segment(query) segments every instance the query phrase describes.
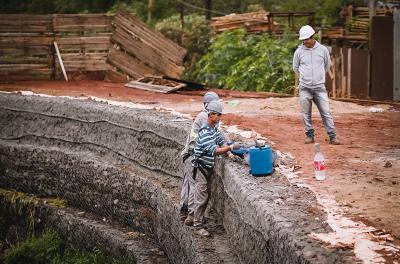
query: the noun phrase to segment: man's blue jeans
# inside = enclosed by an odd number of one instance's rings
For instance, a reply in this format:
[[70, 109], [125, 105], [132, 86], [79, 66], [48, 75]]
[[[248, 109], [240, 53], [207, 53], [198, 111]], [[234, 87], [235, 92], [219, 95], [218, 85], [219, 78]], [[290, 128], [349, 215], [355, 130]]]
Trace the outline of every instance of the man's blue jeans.
[[328, 95], [325, 87], [313, 88], [300, 87], [299, 88], [300, 103], [303, 120], [304, 124], [305, 132], [307, 137], [314, 137], [314, 130], [312, 124], [312, 102], [314, 102], [318, 109], [320, 113], [326, 131], [330, 138], [336, 138], [336, 133], [332, 116], [330, 112]]

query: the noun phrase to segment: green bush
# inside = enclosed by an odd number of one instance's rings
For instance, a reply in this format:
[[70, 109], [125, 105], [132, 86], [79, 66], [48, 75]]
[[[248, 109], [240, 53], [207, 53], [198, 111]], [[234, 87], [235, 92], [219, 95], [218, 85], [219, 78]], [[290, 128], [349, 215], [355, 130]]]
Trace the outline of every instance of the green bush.
[[36, 238], [35, 237], [18, 244], [5, 252], [4, 264], [18, 264], [29, 263], [33, 264], [46, 263], [52, 263], [52, 261], [57, 255], [60, 251], [61, 245], [61, 240], [59, 236], [56, 232], [47, 230], [40, 237]]
[[200, 60], [196, 66], [195, 76], [197, 81], [203, 82], [223, 88], [245, 91], [263, 91], [291, 93], [293, 91], [294, 75], [292, 68], [292, 61], [294, 50], [299, 43], [294, 36], [288, 33], [279, 38], [266, 35], [247, 35], [243, 29], [232, 31], [228, 31], [216, 36], [213, 40], [207, 54]]
[[70, 248], [66, 248], [66, 246], [60, 237], [58, 233], [53, 230], [45, 230], [40, 236], [31, 238], [16, 245], [7, 250], [6, 251], [2, 259], [0, 255], [0, 262], [7, 264], [87, 264], [122, 264], [135, 263], [135, 260], [130, 257], [124, 260], [115, 259], [104, 254], [104, 252], [96, 248], [91, 252], [81, 251]]

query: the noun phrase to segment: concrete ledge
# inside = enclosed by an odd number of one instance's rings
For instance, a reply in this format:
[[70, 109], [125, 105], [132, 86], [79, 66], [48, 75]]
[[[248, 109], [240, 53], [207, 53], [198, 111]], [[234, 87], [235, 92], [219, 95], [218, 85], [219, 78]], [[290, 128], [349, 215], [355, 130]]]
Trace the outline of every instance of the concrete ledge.
[[230, 263], [239, 261], [243, 263], [343, 263], [355, 261], [351, 251], [324, 248], [319, 242], [308, 237], [309, 232], [330, 231], [322, 222], [324, 215], [315, 208], [316, 200], [307, 190], [293, 186], [281, 175], [256, 179], [248, 175], [248, 168], [233, 162], [219, 159], [217, 165], [210, 205], [210, 214], [213, 219], [211, 226], [214, 236], [210, 240], [193, 237], [190, 229], [181, 225], [178, 218], [178, 201], [181, 170], [179, 154], [190, 125], [188, 121], [177, 121], [175, 116], [155, 111], [123, 108], [85, 101], [12, 95], [0, 95], [0, 187], [13, 188], [25, 191], [63, 197], [73, 204], [102, 215], [111, 216], [155, 238], [173, 263], [214, 263], [224, 261]]

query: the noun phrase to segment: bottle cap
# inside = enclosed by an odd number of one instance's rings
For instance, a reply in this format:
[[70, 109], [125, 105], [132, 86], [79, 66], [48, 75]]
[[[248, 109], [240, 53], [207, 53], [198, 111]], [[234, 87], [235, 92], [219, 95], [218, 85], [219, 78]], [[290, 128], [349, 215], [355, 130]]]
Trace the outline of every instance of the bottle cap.
[[319, 143], [315, 143], [314, 146], [314, 147], [317, 153], [318, 152], [320, 151], [320, 144]]

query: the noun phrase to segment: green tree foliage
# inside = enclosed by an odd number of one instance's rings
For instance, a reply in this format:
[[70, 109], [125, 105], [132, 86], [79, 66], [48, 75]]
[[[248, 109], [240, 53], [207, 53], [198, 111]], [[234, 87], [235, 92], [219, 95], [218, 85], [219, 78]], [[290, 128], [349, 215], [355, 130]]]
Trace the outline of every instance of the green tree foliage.
[[[79, 0], [2, 0], [0, 6], [0, 13], [34, 13], [38, 14], [55, 13], [98, 13], [115, 12], [119, 10], [126, 10], [135, 13], [145, 22], [147, 19], [147, 11], [148, 0], [89, 0], [85, 1]], [[213, 16], [234, 13], [241, 13], [249, 11], [254, 11], [255, 6], [262, 7], [266, 10], [271, 11], [316, 11], [316, 23], [329, 25], [336, 21], [341, 7], [347, 4], [359, 4], [365, 2], [362, 0], [317, 0], [313, 1], [307, 0], [232, 0], [228, 1], [224, 0], [212, 0], [212, 4]], [[154, 0], [152, 12], [153, 22], [154, 23], [179, 13], [182, 6], [186, 15], [197, 13], [205, 16], [205, 0]]]
[[283, 1], [275, 0], [269, 0], [267, 5], [265, 5], [267, 10], [276, 11], [314, 11], [316, 14], [314, 24], [319, 25], [328, 26], [336, 23], [339, 19], [339, 13], [342, 7], [351, 4], [365, 4], [365, 0], [316, 0], [312, 1], [298, 0], [287, 0]]
[[260, 36], [256, 35], [246, 35], [245, 30], [237, 30], [235, 31], [225, 32], [216, 36], [211, 45], [208, 53], [198, 62], [195, 76], [198, 81], [205, 82], [219, 87], [237, 90], [248, 91], [292, 92], [293, 86], [294, 75], [292, 71], [292, 56], [298, 42], [292, 35], [288, 34], [281, 38], [275, 38], [265, 35]]
[[196, 14], [191, 14], [184, 17], [184, 31], [181, 30], [181, 23], [179, 15], [175, 15], [163, 20], [156, 24], [155, 29], [182, 46], [187, 50], [187, 55], [185, 61], [185, 69], [184, 78], [188, 79], [192, 79], [193, 77], [195, 66], [197, 62], [207, 51], [209, 43], [209, 28], [208, 24], [203, 16]]
[[[118, 11], [123, 10], [128, 11], [134, 13], [143, 21], [147, 21], [148, 4], [148, 0], [116, 0], [113, 5], [109, 11], [111, 13], [115, 13]], [[179, 10], [179, 5], [178, 7], [177, 1], [171, 0], [154, 0], [152, 11], [153, 23], [169, 17], [177, 14]]]
[[3, 0], [4, 4], [0, 4], [0, 13], [33, 13], [38, 14], [61, 13], [103, 13], [108, 11], [112, 6], [115, 0], [93, 0], [89, 1], [75, 0]]

